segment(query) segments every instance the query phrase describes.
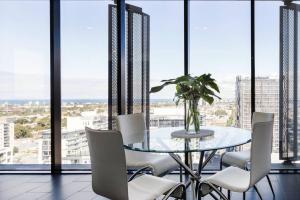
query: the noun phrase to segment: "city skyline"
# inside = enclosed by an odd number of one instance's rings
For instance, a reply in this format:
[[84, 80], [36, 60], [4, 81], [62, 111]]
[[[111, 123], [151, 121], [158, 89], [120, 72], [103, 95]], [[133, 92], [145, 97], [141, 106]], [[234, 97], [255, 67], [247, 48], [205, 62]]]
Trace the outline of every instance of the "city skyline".
[[[84, 131], [85, 126], [100, 129], [106, 129], [108, 120], [106, 110], [99, 110], [95, 108], [103, 108], [103, 105], [99, 107], [99, 104], [90, 104], [78, 103], [79, 107], [71, 106], [67, 104], [62, 106], [63, 113], [62, 128], [63, 137], [62, 141], [63, 147], [63, 164], [87, 164], [90, 156], [87, 152], [87, 143]], [[49, 115], [46, 113], [35, 111], [36, 114], [31, 113], [16, 116], [10, 114], [5, 118], [15, 127], [16, 133], [14, 149], [17, 149], [13, 163], [41, 163], [46, 164], [50, 162], [50, 135], [51, 131], [49, 126], [41, 129], [36, 128], [37, 124], [40, 124], [45, 117], [50, 120]], [[226, 102], [217, 102], [212, 106], [204, 104], [199, 105], [199, 110], [202, 116], [201, 121], [202, 125], [207, 126], [232, 126], [247, 129], [251, 129], [250, 110], [250, 80], [237, 77], [236, 82], [236, 101]], [[278, 151], [278, 97], [279, 93], [278, 86], [278, 80], [265, 77], [257, 80], [256, 101], [258, 111], [270, 112], [275, 113], [273, 153], [272, 162], [280, 162], [277, 155]], [[161, 104], [154, 104], [151, 106], [150, 125], [150, 130], [155, 128], [184, 126], [184, 115], [181, 109], [169, 101], [166, 105], [164, 100]], [[31, 127], [31, 137], [20, 137], [19, 126], [27, 127]], [[10, 112], [17, 112], [21, 109], [30, 111], [35, 105], [33, 101], [33, 106], [12, 106]], [[10, 144], [10, 148], [3, 152], [12, 152], [12, 147]], [[29, 155], [35, 158], [28, 161]], [[27, 147], [23, 148], [23, 145], [26, 140]], [[2, 155], [3, 159], [8, 157]], [[48, 105], [42, 107], [46, 109]], [[11, 131], [11, 135], [15, 134]], [[30, 153], [25, 152], [29, 150]]]
[[[3, 98], [1, 95], [0, 98], [0, 103], [5, 103], [5, 101], [45, 101], [50, 102], [50, 99], [45, 99], [47, 98], [42, 99], [38, 98], [17, 98], [13, 99], [12, 97], [11, 99]], [[76, 97], [72, 98], [62, 98], [61, 101], [70, 101], [70, 103], [72, 103], [71, 101], [88, 101], [86, 100], [96, 101], [100, 100], [101, 101], [106, 101], [109, 99], [107, 98], [81, 98]], [[173, 96], [169, 97], [170, 98], [150, 98], [150, 102], [152, 101], [156, 102], [157, 101], [173, 101]], [[237, 91], [234, 91], [234, 96], [225, 98], [224, 97], [221, 99], [216, 101], [235, 101], [235, 92]], [[279, 80], [279, 77], [275, 76], [256, 76], [255, 79], [264, 78], [268, 78], [275, 79]], [[236, 78], [241, 77], [244, 79], [248, 79], [250, 80], [251, 78], [247, 76], [244, 77], [240, 75], [236, 75], [235, 79], [232, 82], [232, 83], [235, 88]], [[174, 95], [174, 91], [173, 92], [172, 90], [173, 94]], [[103, 103], [105, 102], [100, 102]], [[87, 103], [89, 102], [85, 102]]]

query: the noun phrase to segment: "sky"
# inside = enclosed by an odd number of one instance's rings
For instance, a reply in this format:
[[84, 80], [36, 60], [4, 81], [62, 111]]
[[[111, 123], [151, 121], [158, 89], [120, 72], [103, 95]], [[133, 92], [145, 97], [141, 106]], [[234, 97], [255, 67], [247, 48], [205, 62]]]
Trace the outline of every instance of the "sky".
[[[17, 1], [0, 0], [0, 99], [50, 99], [50, 93], [49, 82], [50, 78], [49, 23], [49, 2], [45, 0], [22, 0]], [[199, 75], [203, 73], [211, 73], [216, 79], [221, 89], [221, 97], [226, 98], [234, 98], [235, 86], [235, 79], [236, 75], [250, 76], [250, 2], [223, 1], [192, 1], [190, 8], [190, 57], [191, 61], [190, 70], [192, 75]], [[77, 1], [66, 0], [62, 2], [61, 11], [62, 99], [88, 99], [107, 98], [108, 90], [108, 5], [110, 1]], [[183, 26], [183, 1], [127, 1], [127, 3], [142, 7], [144, 12], [150, 15], [150, 85], [155, 86], [163, 79], [172, 78], [183, 74]], [[266, 2], [258, 1], [256, 5], [256, 75], [278, 77], [279, 67], [279, 7], [282, 2]], [[151, 98], [173, 99], [174, 88], [169, 88], [161, 92], [151, 96]]]

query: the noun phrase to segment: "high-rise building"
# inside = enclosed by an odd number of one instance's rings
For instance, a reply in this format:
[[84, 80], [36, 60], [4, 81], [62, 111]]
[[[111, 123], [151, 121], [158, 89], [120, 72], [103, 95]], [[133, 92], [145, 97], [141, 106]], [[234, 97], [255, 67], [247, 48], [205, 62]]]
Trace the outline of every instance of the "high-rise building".
[[[164, 106], [159, 107], [155, 107], [150, 109], [150, 128], [154, 128], [173, 127], [185, 127], [184, 112], [183, 108], [175, 106], [163, 107]], [[200, 124], [204, 126], [206, 125], [206, 116], [204, 115], [200, 115]], [[169, 105], [171, 104], [172, 106], [172, 101]]]
[[[266, 112], [275, 114], [274, 122], [273, 137], [273, 152], [278, 152], [279, 150], [279, 89], [279, 78], [263, 77], [256, 77], [255, 84], [255, 110], [259, 112]], [[243, 78], [239, 75], [236, 79], [236, 90], [237, 124], [238, 127], [246, 129], [251, 129], [251, 78]]]
[[90, 127], [96, 129], [107, 129], [108, 127], [107, 121], [108, 121], [107, 117], [107, 113], [104, 113], [100, 114], [94, 111], [84, 111], [86, 112], [81, 112], [80, 116], [71, 116], [67, 117], [67, 130], [70, 131], [84, 130], [85, 127]]
[[[62, 130], [61, 147], [62, 145], [62, 160], [63, 164], [89, 164], [90, 162], [88, 144], [84, 128], [88, 127], [96, 129], [107, 129], [107, 117], [99, 115], [95, 112], [82, 112], [80, 116], [71, 117], [67, 117], [67, 128]], [[39, 163], [44, 164], [51, 164], [51, 137], [50, 130], [45, 130], [47, 131], [42, 132], [42, 138], [39, 144]]]
[[14, 123], [8, 122], [0, 122], [0, 163], [3, 163], [8, 164], [13, 162], [13, 156], [14, 138]]
[[[85, 130], [81, 130], [73, 131], [62, 130], [62, 144], [61, 142], [62, 150], [62, 162], [65, 164], [89, 164], [90, 162], [89, 152], [87, 139], [86, 137]], [[50, 130], [49, 130], [42, 132], [42, 139], [40, 143], [39, 150], [39, 163], [44, 164], [50, 164], [51, 162], [51, 134]]]

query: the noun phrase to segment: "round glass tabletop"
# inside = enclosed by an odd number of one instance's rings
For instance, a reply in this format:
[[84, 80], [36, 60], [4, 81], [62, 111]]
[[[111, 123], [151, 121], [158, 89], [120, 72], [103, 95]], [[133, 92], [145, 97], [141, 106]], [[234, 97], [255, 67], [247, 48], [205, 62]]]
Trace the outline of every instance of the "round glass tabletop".
[[162, 128], [152, 129], [145, 134], [145, 138], [143, 142], [138, 144], [124, 145], [125, 149], [137, 151], [147, 152], [168, 153], [198, 152], [205, 151], [223, 149], [237, 146], [245, 144], [251, 142], [251, 132], [247, 130], [238, 128], [230, 127], [206, 126], [201, 128], [205, 129], [209, 129], [214, 131], [214, 135], [202, 138], [180, 138], [172, 137], [171, 133], [175, 131], [182, 130], [182, 127], [172, 128]]

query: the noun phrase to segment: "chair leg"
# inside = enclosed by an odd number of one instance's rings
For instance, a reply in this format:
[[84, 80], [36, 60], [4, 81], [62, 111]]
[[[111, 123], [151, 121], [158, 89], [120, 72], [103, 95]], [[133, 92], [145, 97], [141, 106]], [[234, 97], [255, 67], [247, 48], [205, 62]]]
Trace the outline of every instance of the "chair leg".
[[219, 194], [221, 199], [225, 200], [229, 200], [222, 192], [215, 188], [213, 188], [214, 191]]
[[275, 197], [275, 195], [273, 187], [270, 179], [268, 175], [266, 175], [266, 177], [268, 181], [268, 183], [271, 189], [273, 196], [274, 199]]
[[[220, 171], [222, 171], [223, 166], [223, 162], [222, 161], [223, 155], [221, 155], [220, 164]], [[220, 187], [220, 191], [222, 192], [222, 187]]]
[[246, 200], [246, 192], [243, 192], [243, 200]]
[[[180, 183], [179, 183], [166, 193], [164, 197], [163, 196], [162, 200], [166, 200], [170, 198], [171, 197], [176, 199], [180, 198], [181, 199], [186, 200], [186, 188], [184, 184]], [[175, 192], [180, 188], [182, 188], [182, 194], [181, 192], [180, 197], [176, 197], [178, 196], [177, 194], [175, 198], [173, 195], [174, 195], [174, 191]]]
[[184, 186], [184, 191], [182, 197], [183, 200], [186, 200], [187, 199], [187, 195], [186, 188]]
[[219, 200], [213, 193], [212, 193], [208, 194], [212, 197], [214, 198], [212, 199]]
[[223, 166], [222, 162], [222, 158], [221, 157], [220, 164], [220, 172], [222, 170], [222, 166]]
[[255, 185], [253, 186], [255, 190], [260, 198], [262, 200], [262, 197], [258, 190], [256, 186]]
[[180, 167], [180, 182], [184, 181], [183, 180], [183, 176], [182, 178], [183, 173], [182, 175], [183, 171], [181, 165]]
[[[221, 199], [225, 200], [229, 200], [216, 186], [208, 182], [204, 182], [200, 183], [199, 187], [200, 189], [202, 184], [206, 184], [210, 186], [212, 190], [216, 192], [220, 197]], [[199, 194], [198, 198], [200, 196]]]
[[222, 187], [220, 187], [220, 192], [222, 192]]

